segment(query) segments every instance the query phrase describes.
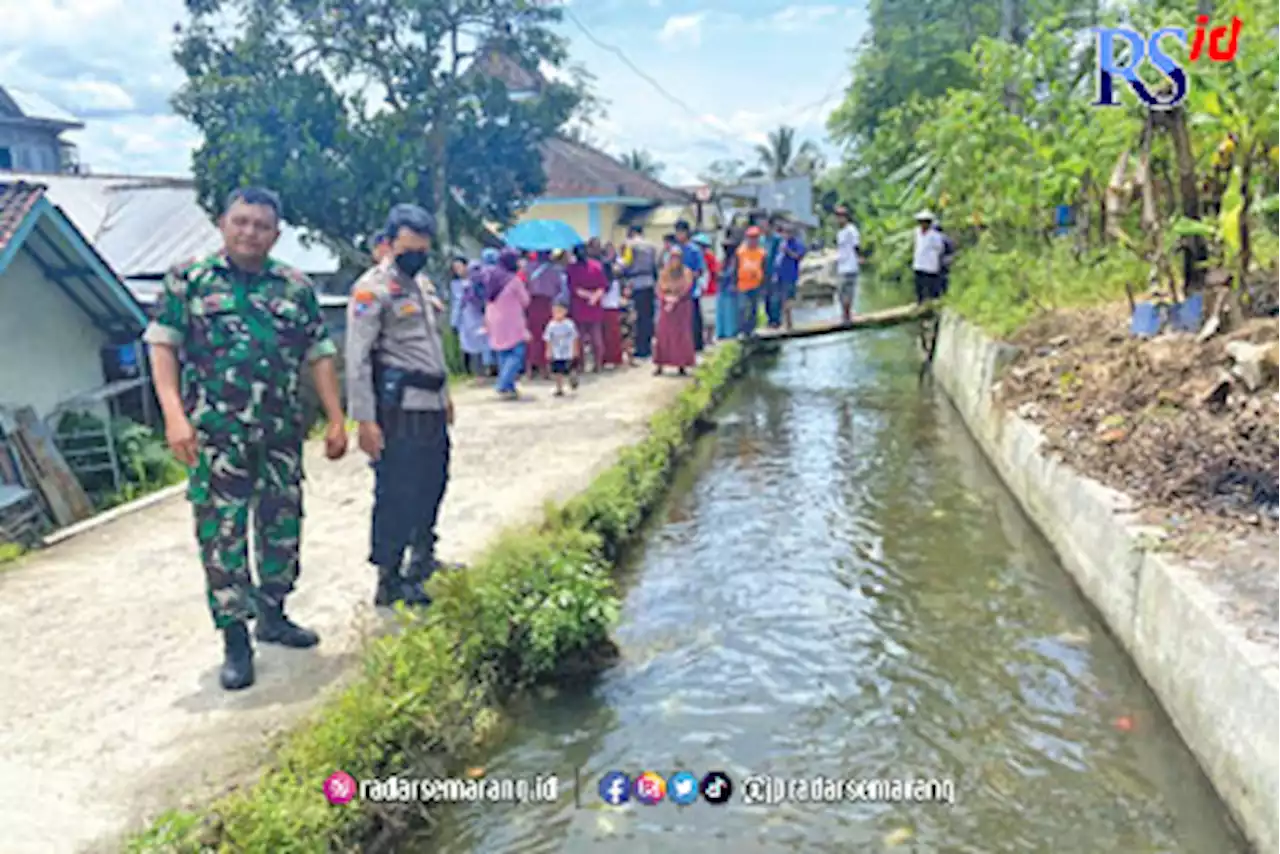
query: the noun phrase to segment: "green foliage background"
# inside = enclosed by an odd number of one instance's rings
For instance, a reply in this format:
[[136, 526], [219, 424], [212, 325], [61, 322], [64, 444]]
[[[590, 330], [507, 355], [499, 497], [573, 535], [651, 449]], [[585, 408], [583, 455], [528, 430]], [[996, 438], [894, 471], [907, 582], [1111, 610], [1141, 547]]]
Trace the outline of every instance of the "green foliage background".
[[[1269, 0], [1234, 0], [1212, 3], [1212, 24], [1222, 26], [1238, 15], [1244, 23], [1233, 63], [1186, 62], [1185, 51], [1169, 39], [1163, 45], [1187, 68], [1191, 92], [1184, 103], [1199, 181], [1221, 205], [1198, 224], [1181, 223], [1173, 186], [1159, 199], [1160, 229], [1144, 230], [1132, 205], [1120, 225], [1135, 240], [1129, 249], [1103, 234], [1098, 224], [1108, 181], [1122, 151], [1137, 152], [1147, 111], [1127, 88], [1117, 86], [1123, 107], [1095, 108], [1095, 54], [1089, 27], [1127, 21], [1142, 33], [1173, 23], [1194, 31], [1197, 2], [1135, 2], [1106, 13], [1098, 3], [1069, 0], [942, 0], [871, 0], [871, 31], [856, 57], [845, 100], [829, 119], [829, 132], [846, 150], [843, 165], [825, 175], [818, 196], [828, 202], [838, 199], [853, 209], [882, 281], [903, 281], [910, 273], [912, 215], [923, 206], [936, 210], [963, 248], [952, 277], [951, 305], [999, 334], [1009, 332], [1039, 310], [1120, 297], [1127, 282], [1142, 292], [1159, 255], [1172, 256], [1178, 238], [1194, 233], [1210, 238], [1211, 263], [1229, 267], [1241, 259], [1239, 218], [1246, 217], [1251, 231], [1251, 268], [1270, 268], [1276, 260], [1277, 116], [1277, 6]], [[1092, 228], [1054, 237], [1054, 208], [1063, 203], [1090, 217]], [[1177, 183], [1173, 151], [1167, 137], [1157, 134], [1152, 149], [1152, 173]]]

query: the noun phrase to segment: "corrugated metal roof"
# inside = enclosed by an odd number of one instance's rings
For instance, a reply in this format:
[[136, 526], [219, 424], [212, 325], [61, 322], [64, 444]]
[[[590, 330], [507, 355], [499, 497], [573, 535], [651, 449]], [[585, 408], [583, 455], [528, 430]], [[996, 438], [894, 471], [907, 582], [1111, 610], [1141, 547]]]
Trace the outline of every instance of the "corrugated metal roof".
[[[123, 279], [163, 274], [172, 266], [194, 255], [216, 251], [221, 245], [221, 234], [197, 201], [193, 182], [184, 179], [86, 175], [13, 175], [15, 179], [45, 184], [47, 197], [67, 215]], [[329, 274], [339, 270], [338, 258], [321, 245], [303, 246], [301, 230], [283, 223], [280, 238], [272, 254], [277, 260], [313, 275]]]
[[83, 122], [79, 119], [42, 97], [30, 92], [5, 86], [3, 90], [10, 98], [25, 118], [40, 119], [83, 127]]

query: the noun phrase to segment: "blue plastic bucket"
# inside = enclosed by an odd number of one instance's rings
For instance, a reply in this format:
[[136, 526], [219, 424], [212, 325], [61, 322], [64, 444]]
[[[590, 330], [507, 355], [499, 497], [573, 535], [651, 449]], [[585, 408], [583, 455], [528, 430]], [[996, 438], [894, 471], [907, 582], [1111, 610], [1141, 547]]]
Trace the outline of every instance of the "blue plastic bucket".
[[1171, 320], [1174, 328], [1186, 332], [1195, 332], [1201, 329], [1204, 299], [1203, 294], [1194, 294], [1184, 302], [1177, 305], [1173, 310]]
[[1131, 334], [1142, 337], [1150, 337], [1159, 333], [1161, 325], [1160, 310], [1156, 304], [1143, 302], [1135, 305], [1131, 319]]

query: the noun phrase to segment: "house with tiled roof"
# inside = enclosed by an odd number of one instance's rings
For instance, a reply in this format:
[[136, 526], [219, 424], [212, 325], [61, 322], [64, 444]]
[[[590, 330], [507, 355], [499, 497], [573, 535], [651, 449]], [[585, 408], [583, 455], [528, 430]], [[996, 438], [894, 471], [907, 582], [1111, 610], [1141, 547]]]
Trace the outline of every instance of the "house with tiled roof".
[[113, 383], [133, 381], [139, 389], [145, 382], [137, 342], [147, 320], [142, 306], [66, 214], [49, 200], [44, 185], [7, 180], [0, 174], [0, 406], [9, 409], [31, 406], [44, 418], [68, 401], [123, 390]]
[[542, 143], [543, 166], [546, 177], [546, 189], [522, 213], [520, 221], [546, 219], [560, 220], [572, 226], [584, 237], [597, 237], [604, 241], [622, 242], [629, 225], [638, 224], [645, 228], [648, 239], [657, 240], [679, 218], [695, 220], [694, 204], [691, 196], [626, 166], [618, 160], [592, 146], [564, 137], [555, 137]]
[[[621, 242], [629, 225], [638, 224], [646, 228], [646, 236], [656, 240], [679, 218], [695, 219], [694, 201], [691, 196], [627, 166], [617, 159], [582, 141], [560, 136], [546, 140], [541, 146], [542, 164], [547, 183], [543, 193], [525, 208], [517, 221], [558, 220], [570, 224], [583, 238], [596, 237], [604, 241]], [[538, 97], [546, 81], [538, 70], [525, 67], [493, 44], [480, 47], [476, 62], [468, 72], [484, 74], [502, 82], [513, 101]]]

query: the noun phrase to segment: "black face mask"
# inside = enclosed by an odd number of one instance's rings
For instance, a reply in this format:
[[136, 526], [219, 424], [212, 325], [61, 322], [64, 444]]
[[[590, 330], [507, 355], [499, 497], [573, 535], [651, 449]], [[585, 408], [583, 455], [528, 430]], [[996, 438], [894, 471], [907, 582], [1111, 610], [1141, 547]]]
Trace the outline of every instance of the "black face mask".
[[396, 265], [406, 276], [413, 277], [426, 265], [427, 259], [427, 253], [423, 251], [411, 250], [398, 254], [395, 260]]

